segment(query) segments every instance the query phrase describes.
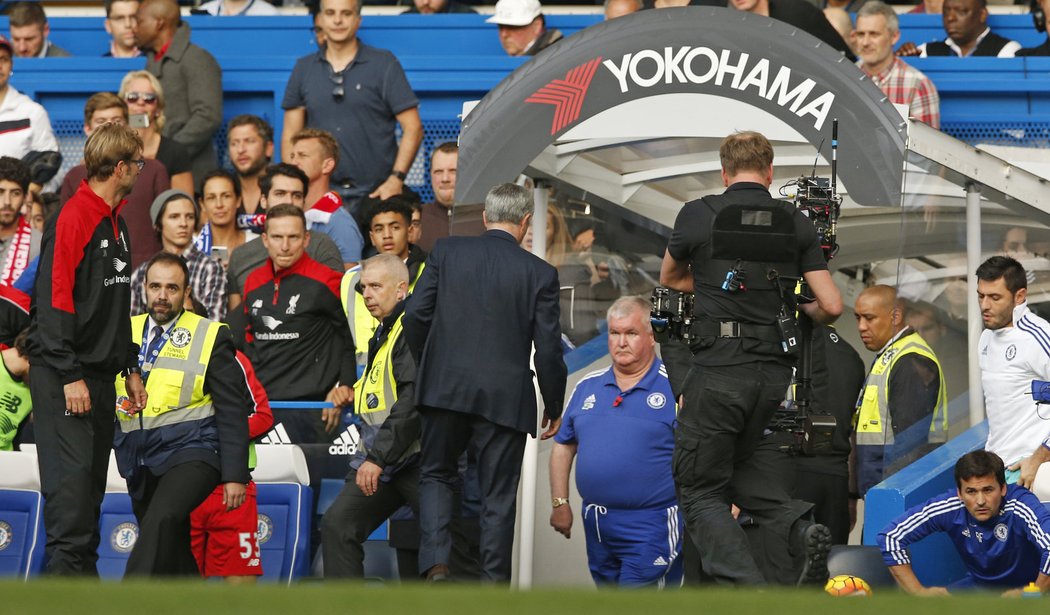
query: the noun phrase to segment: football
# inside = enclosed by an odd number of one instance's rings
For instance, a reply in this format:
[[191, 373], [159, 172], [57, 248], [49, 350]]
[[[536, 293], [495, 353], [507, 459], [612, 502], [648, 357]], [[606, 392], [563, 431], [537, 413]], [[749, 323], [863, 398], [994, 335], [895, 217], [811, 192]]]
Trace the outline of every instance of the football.
[[833, 596], [842, 597], [865, 597], [872, 595], [872, 590], [869, 584], [861, 578], [850, 575], [837, 575], [829, 579], [825, 586], [825, 592]]

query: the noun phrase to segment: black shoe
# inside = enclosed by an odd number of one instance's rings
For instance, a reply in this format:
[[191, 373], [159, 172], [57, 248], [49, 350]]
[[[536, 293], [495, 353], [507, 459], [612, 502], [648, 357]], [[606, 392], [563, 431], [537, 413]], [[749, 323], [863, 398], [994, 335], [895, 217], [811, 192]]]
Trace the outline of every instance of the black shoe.
[[802, 548], [804, 549], [804, 557], [801, 571], [796, 585], [824, 584], [828, 578], [828, 556], [831, 546], [831, 532], [827, 526], [815, 523], [807, 526], [801, 533]]

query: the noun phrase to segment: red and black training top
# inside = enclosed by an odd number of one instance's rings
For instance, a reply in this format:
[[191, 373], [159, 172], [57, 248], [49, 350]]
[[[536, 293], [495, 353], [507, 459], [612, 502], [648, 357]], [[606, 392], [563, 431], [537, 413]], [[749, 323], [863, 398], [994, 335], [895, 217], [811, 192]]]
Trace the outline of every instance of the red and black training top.
[[357, 378], [353, 339], [343, 311], [339, 294], [342, 274], [315, 261], [305, 254], [290, 267], [275, 274], [271, 258], [249, 275], [245, 283], [243, 303], [247, 322], [246, 335], [249, 356], [270, 398], [281, 400], [323, 400], [336, 381], [351, 387]]
[[110, 380], [123, 369], [137, 364], [137, 346], [131, 341], [130, 322], [130, 278], [132, 270], [127, 228], [119, 213], [122, 205], [112, 209], [105, 201], [93, 192], [85, 180], [77, 191], [46, 224], [42, 238], [39, 266], [32, 303], [28, 351], [31, 364], [48, 366], [56, 371], [63, 383], [71, 383], [87, 376]]

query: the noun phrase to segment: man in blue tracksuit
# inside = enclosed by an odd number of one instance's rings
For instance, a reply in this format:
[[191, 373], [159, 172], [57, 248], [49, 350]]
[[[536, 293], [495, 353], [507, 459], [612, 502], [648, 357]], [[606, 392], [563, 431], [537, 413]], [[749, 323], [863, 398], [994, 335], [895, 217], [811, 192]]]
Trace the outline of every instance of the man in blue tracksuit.
[[[1003, 460], [993, 453], [978, 449], [961, 457], [955, 467], [956, 489], [911, 508], [881, 531], [876, 540], [890, 571], [904, 591], [920, 595], [942, 595], [957, 589], [997, 589], [1009, 594], [1020, 593], [1020, 589], [1033, 581], [1044, 594], [1050, 587], [1050, 511], [1026, 488], [1006, 484]], [[934, 532], [944, 532], [949, 536], [968, 571], [967, 576], [950, 587], [923, 587], [912, 570], [908, 546]]]
[[568, 404], [551, 454], [550, 469], [552, 504], [551, 525], [568, 539], [573, 521], [568, 499], [569, 474], [574, 458], [578, 456], [576, 485], [583, 499], [583, 519], [590, 573], [597, 584], [680, 586], [682, 578], [681, 542], [682, 526], [671, 469], [676, 408], [665, 367], [655, 355], [655, 342], [649, 320], [649, 302], [636, 297], [625, 297], [616, 301], [608, 310], [608, 345], [613, 366], [585, 376], [577, 385]]

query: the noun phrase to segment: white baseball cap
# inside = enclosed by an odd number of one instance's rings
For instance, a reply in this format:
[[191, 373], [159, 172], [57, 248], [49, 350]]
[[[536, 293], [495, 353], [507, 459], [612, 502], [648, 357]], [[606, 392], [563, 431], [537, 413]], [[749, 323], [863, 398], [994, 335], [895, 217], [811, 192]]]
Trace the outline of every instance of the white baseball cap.
[[542, 8], [539, 0], [498, 0], [495, 7], [495, 14], [485, 22], [509, 26], [525, 26], [530, 24], [534, 19], [542, 14]]

